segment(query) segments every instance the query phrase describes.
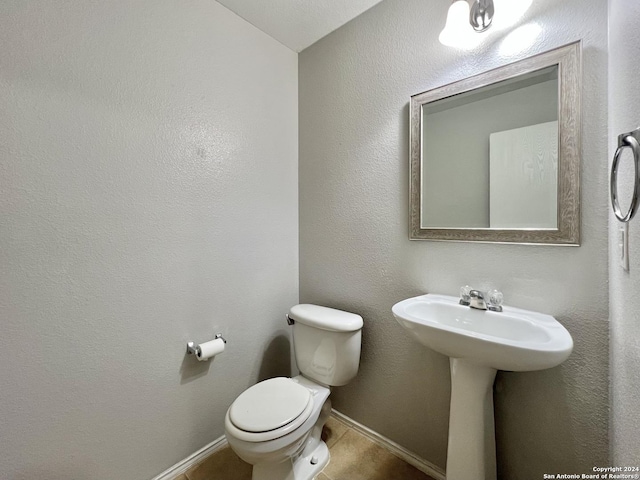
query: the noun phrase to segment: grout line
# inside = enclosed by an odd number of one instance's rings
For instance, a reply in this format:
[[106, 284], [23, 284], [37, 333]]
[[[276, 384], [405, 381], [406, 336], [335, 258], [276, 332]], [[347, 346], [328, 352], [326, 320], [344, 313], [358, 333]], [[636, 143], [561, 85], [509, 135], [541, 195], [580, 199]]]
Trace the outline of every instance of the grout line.
[[342, 424], [360, 434], [381, 447], [385, 449], [397, 457], [426, 474], [430, 476], [435, 480], [445, 480], [445, 473], [443, 469], [420, 457], [400, 445], [385, 437], [332, 408], [331, 416]]
[[332, 445], [329, 449], [331, 450], [334, 446], [335, 447], [351, 428], [336, 418], [332, 415], [332, 418], [337, 421], [340, 425], [345, 426], [346, 428], [339, 436], [335, 438], [335, 440]]
[[333, 480], [333, 478], [326, 474], [324, 471], [326, 469], [326, 465], [325, 468], [312, 480], [320, 480], [320, 476], [322, 475], [324, 479], [325, 478], [329, 480]]

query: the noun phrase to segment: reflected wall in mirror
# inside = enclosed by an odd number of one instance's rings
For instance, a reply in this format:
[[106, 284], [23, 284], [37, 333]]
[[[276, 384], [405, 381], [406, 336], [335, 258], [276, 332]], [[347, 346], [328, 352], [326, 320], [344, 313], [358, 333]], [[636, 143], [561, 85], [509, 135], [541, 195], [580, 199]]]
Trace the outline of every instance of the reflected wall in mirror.
[[422, 193], [421, 228], [557, 228], [557, 176], [558, 98], [557, 65], [545, 69], [424, 105], [422, 109], [423, 140], [422, 145]]
[[580, 87], [580, 43], [578, 42], [449, 85], [415, 95], [411, 98], [411, 183], [410, 187], [411, 239], [574, 245], [579, 243]]

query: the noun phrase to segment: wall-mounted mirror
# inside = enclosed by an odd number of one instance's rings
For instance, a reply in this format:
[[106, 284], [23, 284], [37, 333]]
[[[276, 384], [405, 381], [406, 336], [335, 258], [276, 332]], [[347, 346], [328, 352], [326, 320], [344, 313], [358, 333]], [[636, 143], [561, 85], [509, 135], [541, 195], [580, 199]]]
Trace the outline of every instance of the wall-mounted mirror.
[[482, 74], [411, 96], [410, 239], [539, 244], [578, 245], [580, 228], [579, 179], [581, 151], [581, 80], [581, 44], [577, 42]]

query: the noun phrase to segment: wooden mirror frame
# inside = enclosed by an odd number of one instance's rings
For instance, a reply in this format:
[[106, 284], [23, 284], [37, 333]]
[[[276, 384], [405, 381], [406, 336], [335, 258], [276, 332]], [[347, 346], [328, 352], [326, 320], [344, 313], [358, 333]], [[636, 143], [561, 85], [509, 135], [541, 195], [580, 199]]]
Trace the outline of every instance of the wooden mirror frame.
[[[417, 240], [560, 245], [578, 246], [580, 241], [580, 175], [581, 153], [581, 42], [578, 41], [487, 72], [411, 96], [410, 108], [410, 240]], [[558, 198], [558, 229], [544, 229], [436, 228], [421, 228], [422, 136], [423, 106], [432, 102], [487, 86], [556, 65], [558, 66]]]

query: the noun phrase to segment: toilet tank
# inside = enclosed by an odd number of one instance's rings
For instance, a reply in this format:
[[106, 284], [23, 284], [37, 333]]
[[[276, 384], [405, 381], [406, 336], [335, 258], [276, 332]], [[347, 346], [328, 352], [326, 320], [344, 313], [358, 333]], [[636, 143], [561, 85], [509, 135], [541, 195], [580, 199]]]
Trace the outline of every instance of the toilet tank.
[[326, 307], [308, 304], [300, 304], [291, 308], [288, 316], [293, 322], [293, 342], [296, 361], [298, 368], [304, 376], [321, 384], [329, 386], [339, 386], [347, 384], [357, 374], [359, 365], [361, 346], [361, 330], [364, 322], [360, 315]]

